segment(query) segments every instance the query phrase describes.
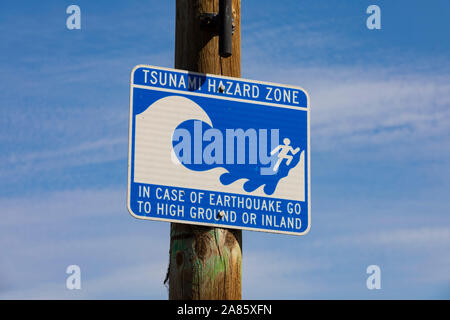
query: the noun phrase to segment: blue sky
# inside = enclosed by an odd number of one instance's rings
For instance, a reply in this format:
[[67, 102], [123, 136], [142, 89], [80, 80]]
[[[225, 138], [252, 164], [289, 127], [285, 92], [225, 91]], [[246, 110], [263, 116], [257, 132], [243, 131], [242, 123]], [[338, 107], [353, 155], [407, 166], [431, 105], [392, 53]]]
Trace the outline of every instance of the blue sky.
[[[449, 1], [400, 0], [394, 1], [283, 1], [283, 5], [268, 1], [247, 0], [242, 2], [242, 76], [251, 79], [298, 85], [308, 90], [311, 96], [312, 226], [309, 235], [298, 237], [252, 232], [243, 232], [243, 297], [273, 299], [359, 298], [366, 299], [421, 298], [450, 298], [450, 207], [448, 192], [450, 185], [450, 28], [448, 24], [450, 8]], [[125, 203], [127, 172], [129, 93], [129, 73], [139, 63], [173, 68], [175, 1], [77, 1], [82, 13], [82, 30], [66, 30], [68, 1], [2, 1], [0, 13], [0, 145], [2, 153], [0, 160], [0, 298], [112, 299], [116, 298], [167, 299], [167, 290], [163, 284], [168, 259], [169, 223], [138, 221], [128, 214]], [[82, 274], [82, 290], [66, 290], [66, 266], [79, 264]], [[372, 264], [380, 265], [382, 275], [382, 290], [366, 289], [366, 267]], [[366, 9], [372, 3], [381, 7], [382, 30], [366, 29]]]

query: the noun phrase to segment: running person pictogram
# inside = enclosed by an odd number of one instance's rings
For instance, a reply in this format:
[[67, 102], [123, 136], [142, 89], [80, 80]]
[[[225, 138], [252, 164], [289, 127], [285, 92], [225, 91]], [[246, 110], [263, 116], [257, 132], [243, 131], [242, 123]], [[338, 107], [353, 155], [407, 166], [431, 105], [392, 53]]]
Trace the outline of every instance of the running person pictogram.
[[[286, 166], [290, 164], [292, 160], [294, 155], [298, 153], [300, 150], [299, 146], [295, 149], [293, 149], [290, 145], [290, 139], [286, 138], [283, 141], [284, 145], [280, 145], [273, 149], [270, 154], [272, 155], [276, 153], [279, 149], [280, 151], [278, 155], [278, 160], [275, 165], [273, 169], [273, 171], [277, 171], [283, 159], [287, 159], [286, 164]], [[288, 155], [289, 152], [293, 153], [292, 154], [292, 155]]]

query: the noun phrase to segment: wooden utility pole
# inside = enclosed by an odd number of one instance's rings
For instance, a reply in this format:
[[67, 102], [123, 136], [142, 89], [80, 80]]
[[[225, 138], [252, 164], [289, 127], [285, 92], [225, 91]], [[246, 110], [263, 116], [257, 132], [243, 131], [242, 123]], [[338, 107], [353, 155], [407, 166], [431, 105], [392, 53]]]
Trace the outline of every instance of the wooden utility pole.
[[[172, 223], [170, 234], [170, 259], [167, 277], [169, 288], [169, 299], [213, 299], [226, 300], [241, 299], [242, 230], [215, 228]], [[219, 55], [219, 38], [211, 28], [207, 28], [202, 20], [206, 13], [217, 13], [219, 9], [219, 0], [176, 0], [175, 68], [202, 73], [208, 73], [236, 77], [241, 77], [240, 0], [232, 0], [232, 12], [234, 20], [234, 31], [232, 39], [232, 55], [226, 58]]]

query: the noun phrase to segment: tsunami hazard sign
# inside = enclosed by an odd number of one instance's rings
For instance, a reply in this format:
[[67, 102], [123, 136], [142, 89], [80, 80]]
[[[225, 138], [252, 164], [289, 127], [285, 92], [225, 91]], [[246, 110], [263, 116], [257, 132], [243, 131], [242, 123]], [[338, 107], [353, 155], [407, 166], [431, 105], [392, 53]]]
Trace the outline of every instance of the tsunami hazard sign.
[[307, 233], [310, 227], [310, 122], [309, 97], [306, 91], [299, 87], [169, 69], [151, 66], [139, 65], [134, 68], [131, 75], [127, 206], [130, 213], [136, 218], [299, 235]]

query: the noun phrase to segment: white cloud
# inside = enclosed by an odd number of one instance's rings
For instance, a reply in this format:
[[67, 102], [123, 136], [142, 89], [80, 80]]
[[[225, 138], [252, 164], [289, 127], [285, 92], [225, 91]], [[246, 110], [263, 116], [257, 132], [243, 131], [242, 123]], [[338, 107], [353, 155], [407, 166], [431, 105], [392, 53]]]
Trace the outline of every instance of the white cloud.
[[369, 248], [389, 246], [391, 248], [399, 249], [408, 251], [411, 250], [413, 251], [419, 248], [443, 248], [450, 247], [450, 227], [443, 226], [441, 227], [403, 228], [399, 229], [383, 230], [379, 232], [362, 233], [354, 232], [349, 235], [344, 235], [332, 236], [322, 240], [317, 240], [312, 243], [313, 246], [318, 247], [328, 246], [365, 247]]
[[52, 170], [58, 168], [64, 168], [76, 166], [94, 164], [126, 159], [128, 148], [128, 139], [124, 137], [116, 137], [110, 139], [102, 138], [92, 141], [85, 141], [80, 143], [74, 142], [58, 149], [45, 150], [26, 153], [16, 153], [3, 157], [0, 161], [2, 169], [0, 169], [0, 176], [5, 178], [7, 177], [11, 179], [33, 172], [35, 173]]
[[[136, 220], [126, 211], [124, 190], [81, 190], [58, 192], [27, 198], [0, 199], [0, 206], [5, 209], [0, 224], [0, 247], [2, 254], [0, 265], [0, 297], [7, 299], [38, 299], [53, 298], [62, 299], [85, 298], [90, 299], [106, 297], [115, 298], [166, 298], [166, 290], [163, 283], [168, 260], [169, 244], [169, 224]], [[80, 266], [82, 271], [82, 290], [78, 292], [65, 289], [65, 268], [72, 263]]]
[[[260, 71], [254, 73], [253, 77], [274, 81], [302, 86], [309, 92], [311, 99], [311, 131], [314, 150], [326, 151], [331, 150], [336, 151], [340, 146], [369, 148], [383, 146], [396, 151], [416, 146], [418, 151], [429, 150], [443, 144], [447, 146], [450, 132], [450, 76], [443, 74], [429, 74], [387, 67], [383, 68], [357, 66], [349, 67], [316, 67], [306, 66], [302, 68], [296, 67], [289, 69], [270, 64], [264, 71], [264, 76]], [[268, 73], [272, 79], [264, 79]]]
[[[383, 70], [374, 70], [359, 68], [342, 68], [307, 68], [303, 70], [272, 70], [273, 81], [302, 85], [309, 91], [311, 98], [312, 142], [315, 151], [335, 151], [341, 148], [379, 148], [393, 157], [403, 157], [407, 154], [423, 157], [437, 156], [448, 153], [450, 149], [450, 107], [450, 80], [449, 76], [424, 75], [415, 73], [397, 76], [398, 71], [389, 69]], [[76, 139], [72, 139], [58, 149], [44, 147], [37, 151], [26, 153], [7, 153], [0, 161], [2, 165], [0, 175], [4, 177], [54, 168], [77, 166], [126, 159], [128, 135], [124, 129], [123, 132], [109, 132], [107, 137], [102, 137], [99, 132], [89, 140], [80, 141]], [[120, 117], [121, 127], [126, 128], [127, 116]], [[72, 123], [71, 127], [77, 126]]]
[[[42, 194], [38, 197], [23, 199], [0, 199], [0, 207], [5, 208], [6, 215], [0, 222], [0, 241], [3, 260], [0, 264], [0, 297], [5, 299], [22, 298], [38, 299], [51, 298], [65, 299], [130, 298], [167, 298], [167, 291], [163, 284], [168, 260], [169, 239], [168, 224], [136, 220], [129, 216], [123, 204], [126, 196], [120, 190], [77, 190], [48, 194]], [[303, 239], [288, 237], [267, 237], [260, 234], [247, 233], [243, 261], [243, 294], [245, 299], [274, 297], [283, 298], [300, 298], [353, 296], [364, 289], [366, 255], [370, 255], [370, 260], [389, 254], [380, 262], [376, 261], [400, 276], [396, 284], [416, 276], [417, 281], [410, 280], [409, 285], [426, 288], [448, 281], [447, 273], [448, 259], [438, 259], [447, 252], [450, 241], [450, 228], [443, 226], [434, 226], [394, 228], [380, 232], [363, 233], [357, 228], [353, 229], [348, 224], [345, 234], [312, 233]], [[65, 288], [65, 268], [70, 264], [79, 264], [82, 270], [82, 291], [70, 291]], [[397, 264], [398, 256], [402, 257], [402, 264]], [[341, 274], [342, 267], [350, 269]], [[263, 238], [264, 242], [253, 240]], [[384, 224], [380, 219], [376, 224]], [[316, 215], [325, 216], [316, 211]]]
[[309, 255], [303, 255], [303, 259], [299, 259], [298, 255], [278, 251], [271, 248], [267, 248], [263, 251], [245, 251], [243, 255], [243, 299], [263, 299], [269, 297], [277, 297], [281, 299], [298, 299], [302, 297], [318, 296], [320, 292], [327, 291], [326, 284], [315, 282], [311, 274], [322, 272], [328, 272], [331, 267], [329, 261], [321, 260], [314, 258]]
[[153, 261], [144, 264], [128, 266], [114, 269], [101, 276], [85, 280], [83, 268], [81, 271], [81, 290], [70, 290], [66, 288], [65, 279], [63, 276], [59, 282], [32, 283], [30, 287], [5, 291], [0, 294], [0, 299], [29, 299], [34, 300], [57, 299], [101, 299], [105, 297], [110, 297], [110, 299], [167, 299], [167, 291], [161, 279], [164, 279], [165, 271], [158, 262]]
[[93, 216], [98, 217], [110, 216], [122, 211], [126, 213], [125, 193], [125, 189], [82, 190], [75, 190], [47, 193], [41, 193], [38, 195], [30, 196], [24, 199], [19, 197], [0, 199], [0, 205], [2, 208], [2, 218], [0, 222], [0, 227], [10, 227], [20, 225], [32, 225], [47, 224], [50, 222], [57, 222], [74, 220]]

